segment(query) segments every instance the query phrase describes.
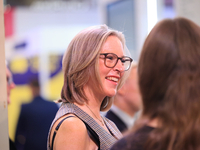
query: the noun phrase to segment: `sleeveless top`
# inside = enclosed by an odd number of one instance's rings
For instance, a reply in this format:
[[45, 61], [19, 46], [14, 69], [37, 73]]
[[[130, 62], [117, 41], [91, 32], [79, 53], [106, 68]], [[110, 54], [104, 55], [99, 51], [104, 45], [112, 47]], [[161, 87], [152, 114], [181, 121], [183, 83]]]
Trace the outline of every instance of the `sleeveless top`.
[[47, 143], [47, 150], [50, 150], [50, 132], [54, 123], [61, 117], [65, 115], [70, 113], [75, 115], [80, 119], [87, 123], [94, 131], [99, 136], [100, 146], [100, 150], [109, 150], [114, 143], [121, 138], [122, 138], [122, 134], [121, 133], [113, 122], [106, 118], [102, 116], [102, 118], [104, 121], [104, 122], [111, 134], [110, 134], [105, 130], [89, 115], [77, 106], [72, 103], [65, 103], [63, 102], [54, 119], [50, 128]]

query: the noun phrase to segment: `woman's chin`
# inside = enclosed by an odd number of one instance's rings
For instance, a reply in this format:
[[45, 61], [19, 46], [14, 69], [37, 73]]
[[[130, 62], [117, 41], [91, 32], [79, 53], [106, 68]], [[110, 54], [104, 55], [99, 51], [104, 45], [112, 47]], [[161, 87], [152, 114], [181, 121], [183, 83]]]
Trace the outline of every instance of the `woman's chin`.
[[117, 91], [116, 93], [116, 90], [112, 92], [109, 92], [107, 95], [108, 97], [112, 97], [116, 95]]

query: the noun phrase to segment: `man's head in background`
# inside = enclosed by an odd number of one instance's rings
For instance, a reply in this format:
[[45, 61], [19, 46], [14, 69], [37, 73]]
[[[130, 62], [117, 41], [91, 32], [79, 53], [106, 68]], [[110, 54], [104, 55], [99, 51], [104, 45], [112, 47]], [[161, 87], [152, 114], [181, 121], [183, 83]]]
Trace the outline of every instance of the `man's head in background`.
[[40, 84], [38, 80], [38, 78], [31, 78], [29, 81], [29, 86], [31, 90], [33, 98], [34, 97], [40, 96]]
[[130, 74], [123, 86], [120, 88], [115, 97], [115, 99], [114, 104], [118, 106], [119, 107], [124, 107], [120, 109], [124, 110], [127, 114], [129, 114], [131, 116], [135, 115], [135, 113], [141, 109], [142, 105], [141, 97], [138, 84], [137, 64], [133, 62], [130, 69]]
[[108, 112], [107, 111], [106, 117], [114, 122], [120, 131], [123, 133], [128, 129], [129, 129], [133, 126], [135, 121], [138, 117], [138, 111], [142, 109], [142, 103], [138, 83], [137, 64], [133, 62], [132, 63], [130, 70], [130, 73], [127, 79], [124, 84], [118, 91], [114, 98], [114, 104]]

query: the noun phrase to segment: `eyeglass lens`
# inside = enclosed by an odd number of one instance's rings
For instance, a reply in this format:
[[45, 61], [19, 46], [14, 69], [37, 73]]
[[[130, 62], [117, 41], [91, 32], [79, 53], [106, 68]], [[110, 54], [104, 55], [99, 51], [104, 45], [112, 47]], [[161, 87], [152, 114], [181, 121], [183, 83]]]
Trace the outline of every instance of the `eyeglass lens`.
[[111, 53], [107, 53], [106, 55], [105, 53], [105, 65], [110, 68], [114, 67], [117, 63], [120, 58], [121, 63], [122, 63], [123, 69], [124, 71], [128, 70], [132, 61], [132, 59], [128, 57], [124, 56], [124, 57], [119, 58], [116, 54]]

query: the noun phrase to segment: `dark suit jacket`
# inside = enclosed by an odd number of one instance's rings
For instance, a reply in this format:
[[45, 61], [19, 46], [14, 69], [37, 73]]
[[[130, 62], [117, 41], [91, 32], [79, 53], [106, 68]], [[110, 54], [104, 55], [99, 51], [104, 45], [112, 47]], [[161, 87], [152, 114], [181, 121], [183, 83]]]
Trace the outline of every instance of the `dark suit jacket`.
[[106, 115], [105, 117], [109, 119], [114, 122], [120, 131], [122, 132], [128, 129], [125, 123], [111, 110], [109, 110]]
[[47, 138], [50, 126], [53, 120], [58, 109], [58, 105], [54, 103], [49, 101], [44, 100], [42, 97], [38, 96], [39, 97], [34, 98], [32, 102], [27, 104], [22, 104], [21, 108], [21, 112], [19, 117], [15, 138], [15, 144], [18, 150], [46, 150], [47, 148]]

